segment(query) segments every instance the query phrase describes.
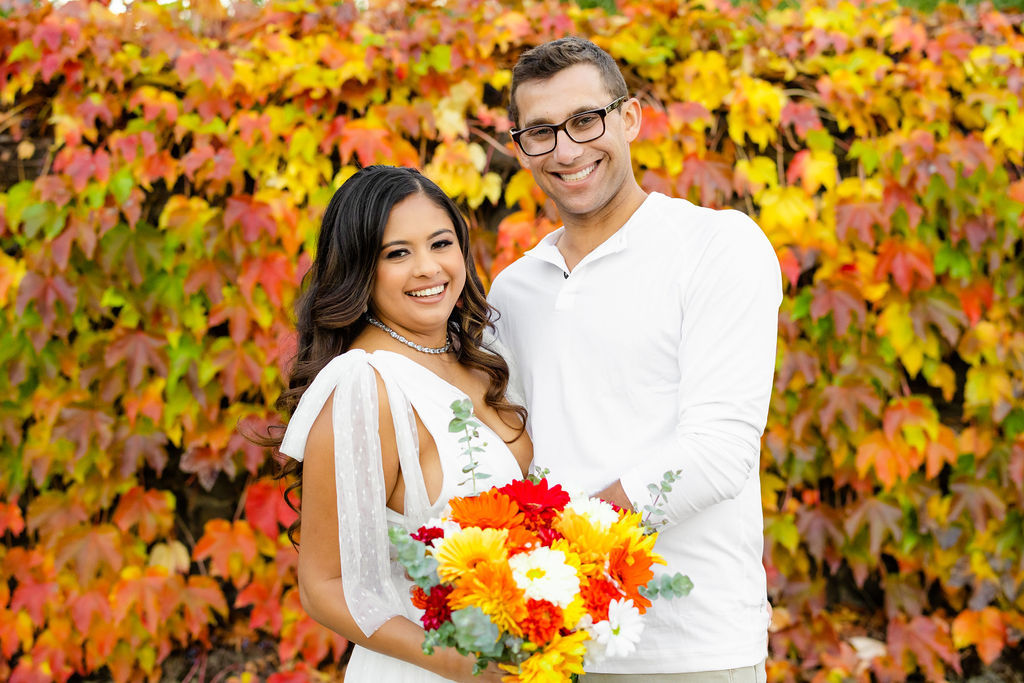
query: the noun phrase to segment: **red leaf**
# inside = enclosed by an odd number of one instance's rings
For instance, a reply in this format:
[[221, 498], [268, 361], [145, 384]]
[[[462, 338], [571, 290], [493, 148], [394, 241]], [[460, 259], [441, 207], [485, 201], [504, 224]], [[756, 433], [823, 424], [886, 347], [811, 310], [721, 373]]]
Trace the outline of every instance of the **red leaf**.
[[927, 290], [931, 288], [935, 283], [931, 252], [921, 244], [908, 244], [891, 238], [881, 245], [875, 271], [875, 280], [882, 281], [891, 275], [897, 286], [905, 295], [915, 288]]
[[968, 322], [972, 326], [979, 322], [984, 312], [993, 305], [994, 291], [990, 282], [983, 280], [979, 280], [960, 290], [958, 294], [962, 308], [967, 317]]
[[296, 280], [294, 264], [283, 252], [272, 252], [262, 256], [249, 259], [242, 263], [241, 272], [238, 280], [241, 290], [248, 301], [252, 304], [252, 291], [258, 283], [266, 293], [270, 301], [277, 307], [281, 307], [283, 303], [283, 296], [285, 289], [294, 287], [298, 284]]
[[881, 546], [886, 537], [890, 536], [896, 541], [900, 540], [902, 532], [899, 524], [903, 515], [900, 508], [885, 502], [877, 498], [867, 498], [852, 506], [844, 523], [844, 529], [849, 537], [853, 538], [862, 527], [867, 526], [869, 534], [869, 546], [868, 550], [871, 557], [878, 557], [881, 550]]
[[792, 125], [799, 139], [805, 138], [807, 133], [812, 130], [818, 130], [822, 128], [822, 123], [815, 107], [809, 103], [800, 103], [792, 101], [788, 101], [781, 111], [781, 125]]
[[80, 585], [85, 586], [98, 576], [101, 569], [105, 567], [116, 573], [121, 569], [124, 561], [121, 544], [121, 536], [112, 525], [105, 524], [94, 527], [87, 527], [68, 532], [63, 535], [54, 559], [55, 566], [60, 569], [70, 562], [74, 569]]
[[92, 625], [98, 618], [101, 624], [110, 624], [112, 617], [112, 612], [108, 596], [105, 591], [93, 590], [74, 596], [69, 601], [71, 617], [76, 629], [83, 634], [88, 634], [92, 632]]
[[61, 411], [60, 418], [54, 430], [54, 435], [67, 439], [76, 444], [75, 457], [81, 458], [88, 450], [90, 444], [95, 441], [96, 447], [101, 451], [105, 451], [110, 445], [113, 439], [112, 428], [115, 419], [100, 409], [91, 409], [75, 407], [68, 407]]
[[22, 314], [29, 303], [33, 304], [48, 329], [53, 327], [56, 315], [56, 305], [58, 301], [62, 302], [67, 313], [75, 312], [77, 302], [77, 295], [76, 288], [69, 284], [63, 276], [57, 275], [50, 277], [29, 271], [22, 279], [19, 285], [15, 309], [18, 315]]
[[873, 247], [875, 243], [874, 226], [883, 226], [887, 224], [881, 202], [873, 201], [865, 202], [842, 202], [836, 205], [836, 236], [841, 241], [847, 241], [849, 233], [852, 229], [860, 241], [867, 246]]
[[903, 208], [908, 217], [910, 227], [913, 229], [917, 228], [924, 214], [924, 208], [918, 204], [912, 192], [907, 188], [894, 184], [889, 184], [884, 188], [883, 199], [883, 216], [891, 217], [897, 208]]
[[175, 611], [179, 603], [181, 595], [181, 576], [174, 574], [169, 576], [163, 568], [149, 568], [141, 575], [135, 567], [125, 571], [126, 576], [122, 576], [113, 587], [111, 594], [111, 603], [114, 619], [119, 622], [125, 619], [130, 612], [137, 615], [146, 631], [153, 635], [158, 635], [161, 624], [167, 621]]
[[389, 159], [392, 155], [392, 147], [389, 142], [389, 131], [372, 125], [361, 119], [347, 124], [340, 134], [339, 151], [342, 163], [349, 163], [354, 151], [360, 164], [365, 166]]
[[952, 624], [952, 637], [954, 645], [961, 648], [971, 645], [975, 646], [979, 656], [984, 664], [989, 665], [997, 659], [1001, 653], [1006, 642], [1006, 626], [1004, 622], [1002, 613], [994, 607], [987, 607], [979, 611], [965, 610], [957, 615]]
[[882, 402], [876, 391], [868, 384], [852, 384], [850, 385], [832, 385], [824, 387], [822, 391], [822, 401], [818, 407], [819, 423], [823, 431], [831, 431], [837, 415], [841, 416], [841, 422], [852, 434], [861, 431], [864, 424], [863, 414], [874, 417], [880, 409]]
[[252, 606], [249, 623], [249, 628], [254, 630], [268, 627], [272, 634], [279, 634], [282, 628], [283, 618], [281, 606], [280, 584], [275, 584], [274, 590], [262, 582], [253, 580], [238, 595], [235, 601], [235, 608], [241, 608]]
[[57, 604], [53, 597], [59, 594], [58, 583], [51, 581], [38, 581], [33, 577], [27, 576], [21, 578], [13, 593], [10, 608], [13, 613], [24, 609], [36, 624], [45, 623], [44, 614], [44, 608], [49, 604]]
[[[889, 622], [887, 634], [888, 649], [895, 660], [906, 663], [908, 653], [931, 681], [942, 681], [946, 680], [944, 663], [958, 673], [962, 672], [950, 636], [950, 627], [947, 622], [936, 616], [916, 616], [908, 622], [901, 614]], [[912, 671], [912, 663], [904, 668]]]
[[231, 343], [212, 356], [213, 363], [220, 368], [218, 374], [221, 378], [225, 396], [233, 400], [242, 392], [253, 386], [258, 386], [263, 372], [263, 364], [260, 359], [254, 356], [251, 341], [243, 344], [235, 344]]
[[296, 519], [296, 514], [288, 505], [284, 497], [284, 487], [283, 483], [267, 479], [262, 479], [254, 482], [247, 488], [245, 507], [246, 518], [251, 522], [253, 526], [271, 538], [276, 538], [280, 532], [281, 528], [286, 528]]
[[725, 161], [717, 158], [702, 159], [694, 155], [687, 157], [683, 163], [683, 169], [678, 178], [676, 186], [679, 197], [688, 197], [691, 188], [695, 187], [699, 188], [700, 203], [706, 206], [722, 206], [734, 193], [732, 173], [732, 165]]
[[198, 639], [203, 632], [205, 627], [214, 621], [214, 615], [218, 614], [223, 616], [227, 614], [228, 609], [224, 594], [215, 580], [209, 577], [201, 576], [189, 576], [187, 585], [181, 592], [181, 601], [184, 608], [184, 618], [187, 630], [193, 637]]
[[950, 484], [950, 490], [952, 494], [952, 503], [947, 517], [951, 520], [958, 520], [966, 511], [970, 516], [970, 521], [974, 528], [981, 530], [985, 529], [992, 518], [1000, 522], [1005, 520], [1007, 504], [998, 491], [994, 489], [992, 485], [984, 481], [968, 480], [961, 480]]
[[277, 226], [269, 207], [265, 202], [255, 201], [248, 197], [232, 197], [227, 200], [227, 204], [224, 215], [224, 226], [230, 228], [240, 224], [242, 231], [242, 235], [246, 242], [252, 243], [259, 239], [260, 233], [263, 232], [272, 239], [277, 233]]
[[856, 317], [859, 322], [863, 322], [866, 316], [866, 304], [862, 295], [854, 287], [839, 282], [831, 286], [820, 280], [815, 286], [813, 292], [813, 298], [810, 305], [810, 312], [812, 319], [816, 321], [828, 314], [832, 314], [835, 331], [837, 336], [845, 335], [849, 328], [852, 318]]
[[221, 51], [212, 49], [201, 51], [184, 51], [178, 57], [175, 63], [175, 69], [180, 79], [185, 83], [198, 78], [208, 89], [212, 89], [219, 75], [225, 84], [230, 83], [234, 72], [233, 63], [229, 56]]
[[129, 389], [136, 389], [149, 369], [155, 370], [158, 375], [163, 376], [167, 375], [168, 367], [164, 355], [167, 342], [163, 339], [147, 334], [140, 330], [128, 330], [111, 342], [107, 348], [104, 359], [106, 367], [110, 370], [124, 360], [128, 371]]
[[225, 449], [208, 446], [193, 446], [186, 451], [180, 459], [179, 466], [183, 472], [196, 474], [202, 487], [207, 491], [211, 490], [220, 472], [225, 472], [229, 477], [233, 477], [236, 472], [235, 464], [229, 452]]

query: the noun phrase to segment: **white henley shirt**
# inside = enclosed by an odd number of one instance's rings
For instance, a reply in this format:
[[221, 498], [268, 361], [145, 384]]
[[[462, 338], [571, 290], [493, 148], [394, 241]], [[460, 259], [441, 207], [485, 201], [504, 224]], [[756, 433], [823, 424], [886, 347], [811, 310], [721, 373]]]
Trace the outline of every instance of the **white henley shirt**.
[[750, 217], [733, 210], [712, 210], [653, 193], [626, 224], [569, 271], [556, 245], [564, 227], [552, 233], [495, 278], [488, 299], [499, 312], [496, 327], [525, 396], [537, 467], [550, 469], [549, 480], [593, 495], [619, 478], [630, 500], [640, 507], [650, 502], [649, 483], [659, 483], [667, 470], [682, 470], [665, 506], [666, 521], [655, 547], [669, 563], [662, 571], [687, 574], [695, 585], [689, 597], [656, 600], [645, 616], [645, 630], [637, 652], [627, 658], [608, 659], [592, 670], [609, 673], [690, 672], [729, 669], [757, 664], [767, 657], [767, 607], [759, 469], [760, 438], [765, 425], [775, 365], [778, 309], [782, 296], [779, 264], [771, 244]]

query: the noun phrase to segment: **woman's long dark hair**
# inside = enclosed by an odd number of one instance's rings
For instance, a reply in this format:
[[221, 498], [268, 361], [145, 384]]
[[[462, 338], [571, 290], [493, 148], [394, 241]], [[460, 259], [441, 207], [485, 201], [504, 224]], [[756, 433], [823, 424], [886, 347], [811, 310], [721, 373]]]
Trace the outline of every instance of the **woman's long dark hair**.
[[[320, 230], [315, 258], [303, 282], [303, 291], [296, 305], [298, 346], [286, 388], [275, 405], [282, 414], [290, 416], [303, 393], [320, 371], [335, 357], [349, 350], [353, 342], [366, 326], [365, 318], [385, 228], [395, 204], [413, 195], [422, 194], [447, 213], [455, 229], [466, 268], [466, 283], [461, 297], [462, 305], [454, 308], [448, 321], [456, 358], [463, 365], [482, 371], [490, 378], [484, 401], [501, 415], [507, 412], [515, 413], [520, 418], [519, 435], [525, 430], [526, 410], [504, 398], [510, 375], [505, 359], [482, 348], [484, 330], [491, 326], [491, 308], [486, 299], [469, 246], [469, 231], [465, 220], [454, 203], [442, 189], [414, 169], [376, 165], [361, 169], [339, 188], [327, 207]], [[288, 459], [279, 472], [280, 477], [294, 477], [285, 492], [286, 501], [298, 512], [300, 505], [297, 500], [301, 481], [301, 463]], [[297, 544], [297, 519], [288, 530], [289, 538]], [[264, 444], [276, 448], [280, 446], [281, 438], [271, 436]]]

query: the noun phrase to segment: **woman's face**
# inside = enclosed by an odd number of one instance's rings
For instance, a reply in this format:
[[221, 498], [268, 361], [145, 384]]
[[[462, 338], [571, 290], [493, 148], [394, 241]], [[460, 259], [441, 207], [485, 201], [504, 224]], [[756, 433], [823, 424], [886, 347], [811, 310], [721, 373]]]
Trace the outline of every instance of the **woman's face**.
[[454, 226], [446, 211], [420, 192], [406, 198], [394, 206], [384, 231], [371, 292], [371, 310], [377, 318], [406, 337], [425, 345], [442, 346], [445, 342], [447, 320], [463, 290], [466, 280], [466, 267]]

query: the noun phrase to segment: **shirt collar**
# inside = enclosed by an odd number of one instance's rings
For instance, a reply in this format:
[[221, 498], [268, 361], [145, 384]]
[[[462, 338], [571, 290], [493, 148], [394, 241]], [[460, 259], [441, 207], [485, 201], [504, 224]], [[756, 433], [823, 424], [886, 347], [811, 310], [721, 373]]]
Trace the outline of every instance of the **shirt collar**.
[[[643, 220], [643, 215], [650, 211], [654, 203], [652, 199], [657, 193], [651, 192], [641, 205], [621, 227], [582, 259], [576, 267], [614, 253], [625, 250], [628, 245], [628, 235], [632, 228]], [[557, 242], [566, 229], [562, 226], [545, 236], [531, 249], [523, 254], [554, 265], [567, 272], [564, 258], [557, 247]]]

